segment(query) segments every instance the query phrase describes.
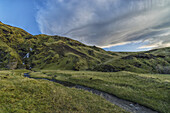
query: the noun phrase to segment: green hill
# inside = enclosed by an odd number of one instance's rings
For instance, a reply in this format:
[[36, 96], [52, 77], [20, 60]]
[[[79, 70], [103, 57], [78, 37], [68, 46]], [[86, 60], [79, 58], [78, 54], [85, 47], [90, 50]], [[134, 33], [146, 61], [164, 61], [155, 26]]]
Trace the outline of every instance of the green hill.
[[107, 72], [107, 71], [111, 72], [118, 71], [127, 71], [143, 73], [159, 73], [166, 74], [170, 73], [170, 49], [169, 47], [167, 48], [157, 49], [149, 51], [144, 52], [132, 53], [122, 53], [118, 58], [110, 60], [102, 64], [95, 67], [94, 70], [103, 71]]
[[23, 67], [22, 62], [22, 58], [20, 54], [18, 54], [22, 51], [19, 51], [22, 46], [24, 46], [23, 44], [25, 41], [23, 37], [28, 36], [26, 35], [31, 36], [32, 36], [32, 35], [23, 30], [19, 28], [14, 27], [4, 24], [0, 22], [0, 68], [6, 69], [10, 69], [21, 68]]
[[1, 61], [0, 68], [13, 69], [19, 68], [23, 68], [32, 69], [30, 68], [39, 69], [59, 69], [76, 70], [80, 70], [89, 69], [93, 68], [96, 64], [99, 64], [113, 57], [114, 56], [102, 49], [101, 49], [94, 46], [88, 46], [83, 44], [79, 42], [65, 37], [55, 36], [40, 35], [34, 36], [24, 31], [24, 30], [0, 23], [0, 32], [1, 30], [0, 37]]
[[106, 61], [111, 58], [112, 58], [112, 55], [109, 54], [105, 51], [99, 48], [95, 47], [87, 46], [77, 41], [65, 37], [53, 36], [39, 35], [37, 36], [31, 37], [30, 41], [31, 43], [31, 47], [32, 51], [30, 51], [30, 58], [28, 58], [28, 63], [31, 67], [39, 69], [57, 69], [76, 70], [82, 70], [91, 68], [97, 64], [101, 63], [102, 61]]
[[46, 69], [75, 70], [91, 70], [108, 72], [123, 71], [129, 71], [143, 73], [170, 73], [170, 48], [165, 48], [153, 50], [145, 52], [132, 53], [128, 52], [109, 52], [97, 47], [93, 46], [88, 46], [77, 41], [64, 37], [57, 36], [39, 35], [34, 36], [19, 28], [14, 27], [4, 24], [0, 22], [0, 69], [11, 69], [24, 68], [36, 70], [42, 69]]

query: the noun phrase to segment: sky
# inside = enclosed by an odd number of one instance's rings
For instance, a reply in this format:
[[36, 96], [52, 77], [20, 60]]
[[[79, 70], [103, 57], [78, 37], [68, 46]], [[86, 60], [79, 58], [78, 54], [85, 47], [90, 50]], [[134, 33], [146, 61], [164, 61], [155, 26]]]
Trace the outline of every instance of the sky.
[[166, 47], [170, 47], [170, 0], [0, 0], [0, 21], [7, 24], [19, 27], [34, 35], [41, 34], [56, 35], [65, 36], [79, 41], [86, 44], [91, 45], [95, 45], [109, 51], [143, 51], [152, 49], [157, 48]]

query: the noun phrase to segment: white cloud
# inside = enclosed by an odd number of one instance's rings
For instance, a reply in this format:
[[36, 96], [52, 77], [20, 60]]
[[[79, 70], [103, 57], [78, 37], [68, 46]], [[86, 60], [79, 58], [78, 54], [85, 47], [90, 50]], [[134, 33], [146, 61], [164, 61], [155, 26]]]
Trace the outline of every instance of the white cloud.
[[96, 45], [102, 47], [107, 47], [115, 45], [126, 44], [135, 41], [149, 41], [149, 44], [140, 48], [149, 47], [158, 47], [169, 46], [170, 40], [169, 41], [170, 35], [170, 4], [170, 0], [47, 0], [46, 6], [40, 7], [37, 16], [37, 21], [39, 25], [41, 32], [46, 34], [55, 35], [61, 35], [70, 37], [88, 44]]

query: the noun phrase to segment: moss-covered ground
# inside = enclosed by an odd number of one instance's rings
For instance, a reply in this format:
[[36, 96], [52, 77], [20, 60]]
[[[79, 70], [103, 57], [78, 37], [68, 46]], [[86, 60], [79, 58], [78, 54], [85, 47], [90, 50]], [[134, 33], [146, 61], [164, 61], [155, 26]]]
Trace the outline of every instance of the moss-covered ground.
[[129, 100], [135, 102], [153, 109], [159, 112], [166, 113], [170, 113], [170, 75], [156, 74], [158, 75], [150, 74], [140, 74], [129, 72], [124, 71], [122, 72], [116, 72], [112, 73], [100, 72], [80, 71], [63, 71], [47, 70], [43, 70], [40, 72], [34, 72], [30, 73], [31, 77], [40, 78], [57, 79], [55, 80], [65, 81], [86, 86], [103, 91], [104, 91], [117, 96], [123, 99]]
[[12, 70], [10, 71], [0, 71], [0, 113], [100, 113], [125, 113], [125, 111], [118, 107], [108, 102], [99, 96], [93, 94], [86, 91], [80, 90], [73, 88], [68, 88], [56, 83], [44, 80], [36, 80], [24, 77], [23, 74], [29, 71], [25, 70]]

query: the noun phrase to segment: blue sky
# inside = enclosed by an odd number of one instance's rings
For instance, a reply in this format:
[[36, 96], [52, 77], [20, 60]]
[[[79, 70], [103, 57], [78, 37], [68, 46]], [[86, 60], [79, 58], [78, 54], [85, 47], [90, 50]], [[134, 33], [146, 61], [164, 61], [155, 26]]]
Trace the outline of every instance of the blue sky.
[[39, 34], [41, 33], [39, 29], [38, 25], [36, 21], [36, 13], [38, 9], [37, 8], [35, 0], [0, 0], [0, 21], [2, 21], [4, 23], [18, 27], [22, 28], [23, 29], [32, 34]]
[[0, 21], [7, 24], [22, 28], [28, 32], [35, 35], [43, 33], [43, 34], [56, 35], [66, 36], [71, 38], [82, 42], [89, 45], [95, 45], [103, 48], [110, 51], [140, 51], [147, 50], [153, 48], [165, 47], [170, 46], [170, 6], [169, 8], [170, 2], [169, 0], [0, 0]]

